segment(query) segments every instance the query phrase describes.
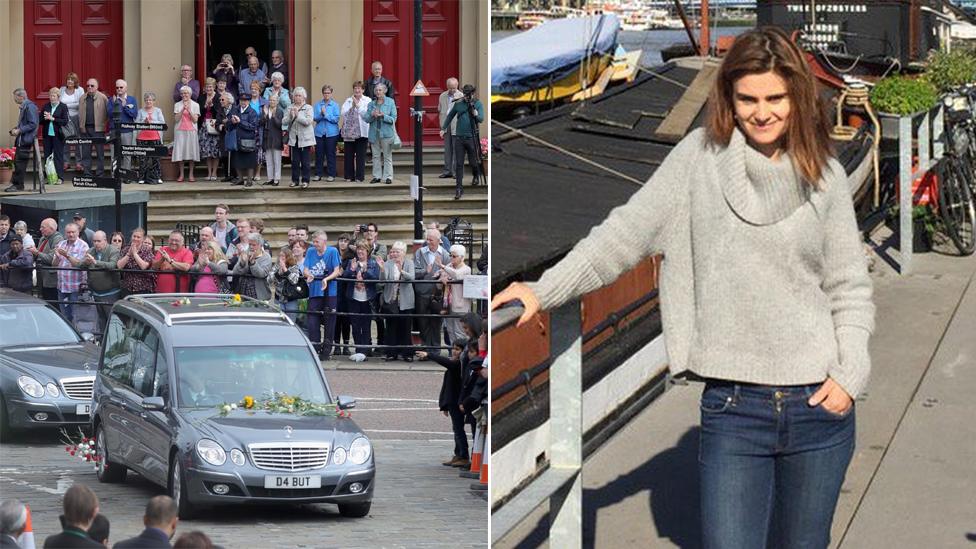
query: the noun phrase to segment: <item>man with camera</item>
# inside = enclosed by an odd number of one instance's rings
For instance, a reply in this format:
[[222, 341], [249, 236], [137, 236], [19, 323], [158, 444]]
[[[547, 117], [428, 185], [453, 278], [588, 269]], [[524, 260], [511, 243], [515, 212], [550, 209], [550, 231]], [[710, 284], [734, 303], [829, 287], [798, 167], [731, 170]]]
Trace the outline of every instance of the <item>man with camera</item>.
[[484, 121], [484, 109], [482, 103], [474, 96], [476, 89], [473, 85], [467, 84], [462, 87], [463, 97], [455, 101], [453, 106], [441, 125], [440, 134], [442, 138], [451, 126], [452, 121], [456, 118], [457, 122], [452, 141], [455, 160], [456, 200], [463, 196], [463, 189], [462, 185], [464, 157], [466, 151], [473, 173], [472, 185], [478, 185], [480, 178], [480, 151], [478, 124]]

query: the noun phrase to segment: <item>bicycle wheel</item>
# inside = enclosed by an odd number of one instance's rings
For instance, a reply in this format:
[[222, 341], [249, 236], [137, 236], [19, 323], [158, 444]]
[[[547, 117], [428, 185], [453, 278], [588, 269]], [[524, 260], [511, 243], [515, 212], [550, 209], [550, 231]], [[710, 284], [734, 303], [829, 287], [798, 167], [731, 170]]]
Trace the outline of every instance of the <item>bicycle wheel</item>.
[[944, 223], [947, 234], [962, 255], [971, 255], [976, 247], [976, 236], [973, 231], [976, 227], [976, 209], [970, 187], [970, 178], [968, 166], [962, 166], [960, 160], [954, 157], [948, 157], [943, 165], [942, 176], [939, 181], [938, 196], [939, 214]]

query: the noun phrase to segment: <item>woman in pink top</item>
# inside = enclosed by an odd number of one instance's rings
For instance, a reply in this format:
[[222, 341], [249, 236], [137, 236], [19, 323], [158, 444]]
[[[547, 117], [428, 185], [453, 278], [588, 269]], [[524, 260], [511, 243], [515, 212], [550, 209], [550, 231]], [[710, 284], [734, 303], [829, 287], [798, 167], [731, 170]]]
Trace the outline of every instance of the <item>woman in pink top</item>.
[[183, 182], [184, 161], [189, 161], [189, 181], [196, 181], [193, 175], [194, 165], [200, 158], [197, 123], [200, 115], [200, 105], [191, 99], [192, 89], [188, 86], [184, 86], [180, 89], [182, 100], [174, 105], [174, 113], [176, 121], [176, 130], [174, 134], [174, 143], [171, 161], [180, 163], [180, 174], [176, 182]]
[[222, 290], [226, 287], [226, 277], [221, 275], [228, 274], [228, 262], [219, 245], [213, 240], [202, 244], [198, 251], [196, 260], [190, 269], [190, 273], [199, 273], [193, 284], [193, 293], [227, 293]]

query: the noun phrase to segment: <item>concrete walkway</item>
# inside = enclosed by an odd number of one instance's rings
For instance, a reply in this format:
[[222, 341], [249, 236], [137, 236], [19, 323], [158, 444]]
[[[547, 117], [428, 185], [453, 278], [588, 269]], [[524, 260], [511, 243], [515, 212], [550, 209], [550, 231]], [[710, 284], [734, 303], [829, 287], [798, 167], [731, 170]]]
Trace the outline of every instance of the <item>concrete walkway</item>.
[[[976, 547], [976, 321], [976, 256], [965, 258], [932, 253], [915, 256], [913, 276], [901, 277], [880, 260], [874, 273], [877, 331], [870, 344], [874, 370], [866, 393], [859, 398], [857, 448], [842, 489], [832, 531], [832, 547], [867, 548]], [[587, 547], [700, 547], [697, 458], [700, 384], [673, 387], [590, 457], [584, 467], [583, 536]], [[547, 529], [546, 510], [541, 508], [498, 546], [534, 547], [545, 544]]]

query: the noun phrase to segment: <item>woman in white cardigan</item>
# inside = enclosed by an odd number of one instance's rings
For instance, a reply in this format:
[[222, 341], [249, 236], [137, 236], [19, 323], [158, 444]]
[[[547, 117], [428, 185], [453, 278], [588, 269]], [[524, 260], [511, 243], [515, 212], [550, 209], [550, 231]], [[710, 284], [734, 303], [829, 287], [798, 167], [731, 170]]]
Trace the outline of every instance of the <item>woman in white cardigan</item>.
[[283, 118], [282, 125], [288, 127], [288, 144], [291, 150], [292, 168], [290, 188], [299, 186], [299, 171], [301, 176], [300, 183], [301, 188], [307, 188], [311, 179], [310, 149], [315, 143], [313, 115], [313, 107], [307, 103], [307, 91], [302, 87], [297, 87], [292, 90], [291, 98], [293, 102], [287, 109]]
[[353, 95], [345, 100], [341, 108], [340, 132], [343, 140], [344, 154], [344, 174], [347, 181], [365, 182], [365, 168], [369, 129], [369, 124], [363, 119], [363, 115], [368, 112], [371, 99], [364, 95], [364, 85], [362, 81], [356, 81], [353, 85]]

